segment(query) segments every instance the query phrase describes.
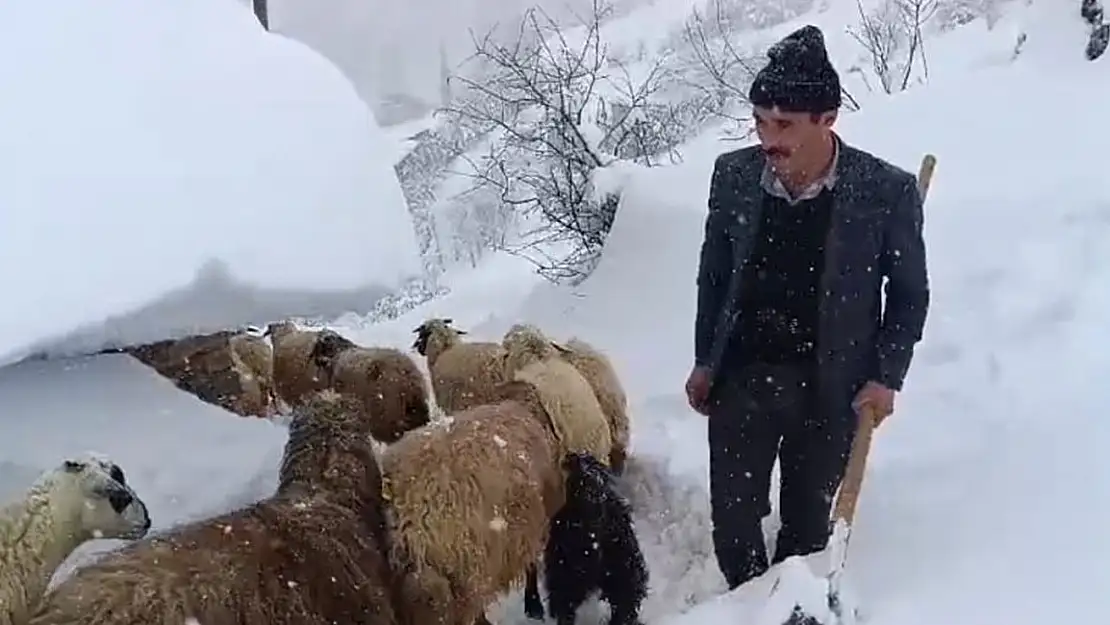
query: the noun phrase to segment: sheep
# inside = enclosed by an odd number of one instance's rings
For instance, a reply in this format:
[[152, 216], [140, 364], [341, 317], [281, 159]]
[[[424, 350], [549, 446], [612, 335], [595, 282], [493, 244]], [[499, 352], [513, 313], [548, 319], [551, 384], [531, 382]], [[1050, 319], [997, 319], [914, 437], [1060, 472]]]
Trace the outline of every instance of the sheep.
[[263, 417], [273, 416], [275, 411], [273, 351], [263, 337], [248, 333], [239, 333], [231, 336], [228, 340], [228, 349], [233, 367], [239, 375], [242, 391], [239, 401], [244, 412]]
[[276, 396], [290, 406], [295, 407], [311, 394], [326, 389], [326, 382], [322, 378], [318, 369], [311, 360], [311, 353], [321, 332], [317, 331], [300, 330], [291, 320], [269, 324], [264, 334], [270, 338], [273, 345], [272, 356], [272, 369]]
[[450, 414], [495, 401], [493, 389], [504, 380], [503, 376], [505, 351], [501, 345], [491, 342], [465, 342], [460, 339], [467, 332], [453, 327], [450, 318], [430, 318], [412, 331], [417, 335], [412, 347], [426, 359], [436, 403], [445, 414]]
[[90, 454], [86, 457], [66, 459], [56, 468], [45, 473], [33, 484], [23, 499], [7, 505], [0, 513], [0, 625], [24, 624], [34, 607], [40, 600], [57, 568], [82, 544], [95, 538], [132, 540], [144, 537], [152, 524], [147, 507], [127, 483], [122, 469], [109, 459]]
[[551, 533], [544, 552], [545, 578], [551, 616], [555, 618], [557, 625], [574, 625], [577, 610], [591, 594], [597, 591], [610, 607], [610, 625], [640, 625], [639, 612], [648, 590], [649, 575], [645, 557], [635, 534], [630, 505], [616, 487], [613, 473], [596, 459], [586, 454], [571, 454], [563, 461], [567, 474], [567, 504], [558, 512], [551, 525]]
[[382, 453], [385, 493], [391, 515], [392, 560], [403, 602], [411, 612], [409, 622], [448, 625], [488, 625], [483, 611], [500, 594], [518, 585], [542, 555], [551, 519], [565, 502], [565, 485], [558, 446], [545, 412], [530, 386], [520, 381], [497, 386], [491, 394], [505, 398], [459, 412], [408, 433]]
[[552, 421], [562, 452], [585, 452], [608, 463], [611, 456], [612, 440], [608, 422], [593, 389], [585, 378], [573, 365], [561, 358], [552, 341], [533, 325], [516, 324], [507, 331], [503, 339], [505, 378], [526, 381], [536, 388]]
[[324, 373], [328, 387], [338, 392], [350, 394], [361, 399], [373, 438], [387, 444], [395, 442], [407, 431], [428, 424], [430, 416], [425, 378], [414, 361], [397, 349], [362, 347], [334, 332], [321, 332], [310, 354], [311, 361]]
[[561, 356], [577, 369], [592, 387], [609, 424], [612, 442], [612, 449], [608, 464], [614, 473], [619, 475], [623, 473], [630, 443], [630, 426], [627, 395], [609, 358], [602, 352], [583, 340], [576, 338], [572, 338], [564, 343], [552, 343]]
[[332, 391], [310, 394], [294, 411], [280, 468], [278, 489], [271, 497], [223, 515], [182, 525], [126, 546], [75, 572], [47, 595], [30, 625], [145, 625], [149, 623], [182, 623], [191, 618], [205, 625], [271, 624], [276, 625], [332, 625], [336, 623], [360, 623], [364, 625], [397, 625], [381, 495], [381, 475], [357, 401]]

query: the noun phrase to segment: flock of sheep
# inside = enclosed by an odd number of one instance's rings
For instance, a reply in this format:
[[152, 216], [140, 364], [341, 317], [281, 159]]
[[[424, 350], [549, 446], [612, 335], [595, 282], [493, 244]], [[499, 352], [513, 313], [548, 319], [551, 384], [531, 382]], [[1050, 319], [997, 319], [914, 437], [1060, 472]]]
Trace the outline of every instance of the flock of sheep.
[[[447, 319], [429, 319], [415, 330], [414, 349], [426, 359], [434, 402], [445, 415], [433, 420], [427, 383], [417, 363], [400, 349], [363, 347], [330, 330], [305, 331], [288, 322], [270, 324], [263, 337], [244, 333], [230, 343], [233, 364], [249, 373], [260, 401], [281, 404], [292, 416], [275, 494], [244, 508], [151, 534], [147, 508], [115, 464], [101, 457], [74, 459], [40, 477], [23, 500], [10, 504], [0, 516], [0, 625], [181, 625], [194, 619], [201, 625], [488, 625], [484, 611], [503, 594], [524, 584], [526, 614], [541, 621], [548, 612], [559, 625], [573, 625], [578, 607], [596, 593], [609, 604], [611, 625], [636, 625], [648, 585], [648, 572], [627, 504], [615, 487], [628, 454], [629, 426], [626, 395], [607, 356], [580, 340], [556, 342], [532, 325], [514, 324], [500, 342], [471, 342]], [[95, 537], [132, 541], [79, 570], [48, 591], [53, 572], [78, 546]], [[546, 611], [539, 593], [539, 566], [542, 562], [548, 607]]]

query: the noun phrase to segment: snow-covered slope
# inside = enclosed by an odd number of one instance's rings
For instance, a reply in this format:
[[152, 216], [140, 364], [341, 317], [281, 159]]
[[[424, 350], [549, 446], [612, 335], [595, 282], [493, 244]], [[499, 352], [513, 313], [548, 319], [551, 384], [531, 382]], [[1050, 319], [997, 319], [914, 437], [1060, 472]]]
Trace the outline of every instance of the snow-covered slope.
[[[214, 325], [224, 327], [249, 319], [275, 303], [266, 290], [351, 292], [371, 286], [391, 286], [419, 270], [412, 228], [393, 168], [392, 147], [340, 71], [303, 45], [263, 31], [246, 7], [230, 0], [108, 0], [91, 4], [13, 0], [0, 6], [0, 174], [0, 290], [7, 301], [0, 319], [0, 365], [23, 356], [33, 344], [133, 311], [191, 283], [204, 263], [217, 260], [242, 287], [261, 290], [236, 299], [236, 311]], [[171, 315], [159, 327], [143, 326], [150, 339], [181, 332], [191, 324]], [[276, 315], [298, 314], [311, 297], [278, 299]]]
[[[178, 390], [168, 381], [128, 356], [109, 355], [65, 361], [26, 362], [0, 370], [0, 502], [18, 497], [40, 472], [56, 467], [62, 459], [90, 450], [109, 455], [123, 468], [129, 482], [148, 505], [155, 530], [183, 520], [208, 516], [267, 495], [276, 485], [276, 473], [286, 435], [285, 428], [265, 420], [239, 418]], [[118, 545], [117, 541], [96, 541], [80, 550], [59, 574], [98, 551]]]

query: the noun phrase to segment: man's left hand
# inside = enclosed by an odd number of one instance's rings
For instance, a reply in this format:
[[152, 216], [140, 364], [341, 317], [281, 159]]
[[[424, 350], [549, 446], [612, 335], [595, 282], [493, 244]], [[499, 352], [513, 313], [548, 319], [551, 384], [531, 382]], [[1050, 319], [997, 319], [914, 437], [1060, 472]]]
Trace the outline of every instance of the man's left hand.
[[875, 381], [868, 381], [857, 394], [852, 405], [858, 414], [866, 406], [871, 408], [876, 419], [875, 427], [880, 424], [894, 411], [895, 391]]

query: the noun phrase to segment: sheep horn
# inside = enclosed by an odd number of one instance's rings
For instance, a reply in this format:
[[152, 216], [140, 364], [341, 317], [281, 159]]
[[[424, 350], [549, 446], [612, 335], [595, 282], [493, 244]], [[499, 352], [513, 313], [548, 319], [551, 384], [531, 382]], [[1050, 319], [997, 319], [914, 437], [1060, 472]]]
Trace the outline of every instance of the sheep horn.
[[453, 319], [451, 318], [443, 318], [442, 320], [444, 324], [449, 325], [453, 324]]
[[551, 346], [555, 349], [561, 353], [566, 354], [572, 351], [569, 347], [563, 345], [555, 341], [550, 341]]

